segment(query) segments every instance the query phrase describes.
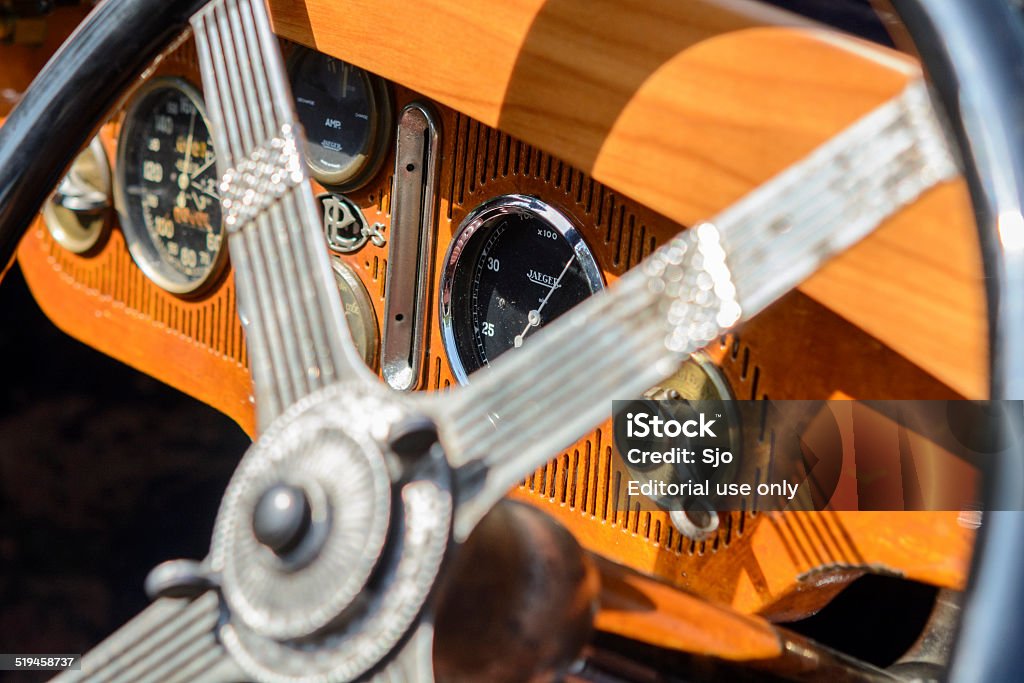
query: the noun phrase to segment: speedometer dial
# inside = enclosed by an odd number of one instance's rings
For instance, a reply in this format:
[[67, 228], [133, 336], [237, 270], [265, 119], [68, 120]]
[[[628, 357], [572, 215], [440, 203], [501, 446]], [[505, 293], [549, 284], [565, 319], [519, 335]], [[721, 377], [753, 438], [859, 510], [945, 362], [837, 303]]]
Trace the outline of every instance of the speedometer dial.
[[209, 130], [202, 99], [197, 90], [181, 79], [161, 78], [148, 82], [139, 92], [126, 113], [118, 145], [117, 184], [117, 202], [129, 250], [140, 268], [161, 287], [178, 294], [195, 292], [211, 281], [223, 264], [222, 242], [223, 232], [221, 208], [217, 187], [216, 154]]
[[461, 225], [449, 251], [442, 279], [441, 306], [443, 339], [453, 372], [459, 381], [465, 383], [472, 372], [492, 362], [503, 353], [526, 344], [536, 331], [603, 287], [600, 269], [572, 222], [560, 212], [536, 198], [518, 195], [507, 195], [487, 202], [472, 212]]

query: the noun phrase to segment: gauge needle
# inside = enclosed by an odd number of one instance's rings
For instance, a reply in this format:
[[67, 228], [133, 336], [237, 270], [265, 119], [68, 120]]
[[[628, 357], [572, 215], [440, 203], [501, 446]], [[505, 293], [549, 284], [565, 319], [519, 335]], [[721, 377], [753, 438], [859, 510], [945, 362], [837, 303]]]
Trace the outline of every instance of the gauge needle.
[[179, 207], [184, 208], [187, 200], [185, 192], [190, 183], [190, 177], [189, 173], [191, 162], [191, 154], [194, 131], [194, 127], [196, 112], [194, 107], [190, 120], [183, 166], [178, 178], [178, 183], [180, 191], [176, 202]]
[[197, 183], [192, 182], [191, 185], [194, 188], [218, 201], [221, 201], [219, 195], [205, 188]]
[[216, 162], [216, 158], [211, 158], [198, 168], [191, 174], [191, 178], [196, 178], [200, 175], [213, 164]]
[[191, 164], [192, 150], [194, 131], [194, 127], [196, 116], [196, 111], [194, 107], [191, 115], [187, 140], [185, 161], [183, 172], [188, 178]]
[[540, 326], [541, 320], [540, 314], [551, 296], [557, 288], [576, 258], [575, 252], [564, 266], [559, 276], [551, 286], [537, 309], [531, 310], [528, 314], [528, 322], [522, 333], [514, 338], [514, 347], [517, 348], [521, 347], [527, 334], [531, 328]]

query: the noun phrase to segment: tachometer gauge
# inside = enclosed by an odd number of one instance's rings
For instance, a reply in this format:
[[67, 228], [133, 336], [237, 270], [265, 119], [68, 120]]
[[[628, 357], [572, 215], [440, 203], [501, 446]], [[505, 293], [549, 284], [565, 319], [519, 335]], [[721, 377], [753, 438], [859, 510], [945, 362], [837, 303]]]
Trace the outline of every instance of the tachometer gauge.
[[196, 89], [181, 79], [159, 78], [149, 82], [140, 89], [126, 113], [118, 144], [117, 183], [117, 204], [128, 247], [137, 264], [155, 282], [166, 290], [179, 294], [193, 293], [212, 281], [224, 263], [222, 218], [217, 186], [216, 156], [201, 96]]
[[291, 82], [299, 117], [307, 136], [307, 161], [313, 176], [324, 185], [340, 191], [350, 191], [368, 182], [382, 165], [391, 131], [391, 103], [386, 82], [357, 67], [319, 52], [300, 47], [291, 57], [289, 67]]
[[470, 213], [461, 225], [449, 250], [442, 278], [441, 305], [443, 340], [452, 369], [458, 381], [465, 383], [472, 372], [492, 362], [503, 353], [528, 343], [531, 335], [604, 286], [600, 269], [572, 222], [560, 212], [536, 198], [518, 195], [506, 195], [487, 202]]

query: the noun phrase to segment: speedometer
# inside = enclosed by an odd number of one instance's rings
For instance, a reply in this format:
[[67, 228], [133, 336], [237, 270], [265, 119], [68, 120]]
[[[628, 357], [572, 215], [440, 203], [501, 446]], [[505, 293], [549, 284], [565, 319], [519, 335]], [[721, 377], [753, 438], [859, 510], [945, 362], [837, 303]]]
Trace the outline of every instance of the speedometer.
[[117, 183], [117, 203], [128, 248], [137, 264], [155, 282], [166, 290], [179, 294], [193, 293], [212, 281], [224, 263], [222, 214], [217, 185], [216, 156], [201, 96], [196, 89], [179, 78], [157, 78], [143, 85], [126, 113], [118, 144]]
[[503, 353], [527, 343], [531, 335], [603, 287], [600, 268], [573, 223], [562, 213], [537, 198], [519, 195], [506, 195], [487, 202], [470, 213], [461, 225], [449, 250], [442, 278], [441, 294], [442, 336], [453, 373], [464, 384], [472, 372], [489, 364]]

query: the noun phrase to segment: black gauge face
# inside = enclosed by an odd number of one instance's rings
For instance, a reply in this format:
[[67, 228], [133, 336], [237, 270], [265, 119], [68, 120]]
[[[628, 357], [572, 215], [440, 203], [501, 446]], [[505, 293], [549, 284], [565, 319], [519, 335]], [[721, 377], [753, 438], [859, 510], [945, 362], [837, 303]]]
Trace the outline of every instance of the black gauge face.
[[117, 172], [119, 207], [124, 231], [132, 254], [138, 264], [157, 284], [175, 293], [193, 292], [211, 279], [222, 263], [221, 252], [223, 233], [221, 209], [217, 186], [216, 154], [199, 94], [194, 88], [177, 79], [158, 79], [145, 86], [127, 112], [119, 143]]
[[533, 197], [505, 196], [488, 203], [473, 212], [463, 224], [450, 252], [442, 288], [442, 309], [445, 342], [453, 370], [460, 381], [479, 368], [489, 364], [504, 353], [528, 343], [532, 335], [602, 287], [599, 268], [574, 227], [563, 215]]
[[307, 159], [314, 177], [325, 185], [350, 190], [370, 179], [382, 160], [390, 126], [390, 107], [385, 83], [362, 69], [315, 51], [299, 47], [291, 62], [291, 81], [299, 117], [307, 136]]

